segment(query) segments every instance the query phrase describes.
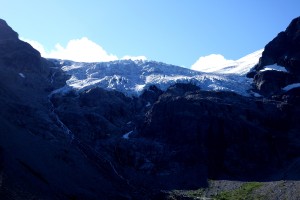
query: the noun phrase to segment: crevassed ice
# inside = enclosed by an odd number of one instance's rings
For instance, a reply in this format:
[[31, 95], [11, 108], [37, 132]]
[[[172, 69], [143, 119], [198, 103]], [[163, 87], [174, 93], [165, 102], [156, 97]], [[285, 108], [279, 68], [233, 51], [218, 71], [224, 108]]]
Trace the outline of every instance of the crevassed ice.
[[[78, 90], [85, 90], [94, 87], [101, 87], [108, 90], [117, 90], [129, 96], [134, 96], [139, 95], [152, 84], [163, 90], [176, 83], [192, 83], [204, 90], [219, 90], [232, 91], [242, 95], [248, 96], [250, 94], [247, 92], [251, 87], [251, 80], [240, 74], [230, 74], [208, 73], [196, 71], [185, 68], [167, 64], [153, 61], [141, 61], [121, 60], [116, 61], [97, 63], [79, 63], [70, 61], [66, 62], [57, 62], [64, 71], [72, 77], [66, 82], [69, 87]], [[65, 90], [56, 90], [60, 92]]]

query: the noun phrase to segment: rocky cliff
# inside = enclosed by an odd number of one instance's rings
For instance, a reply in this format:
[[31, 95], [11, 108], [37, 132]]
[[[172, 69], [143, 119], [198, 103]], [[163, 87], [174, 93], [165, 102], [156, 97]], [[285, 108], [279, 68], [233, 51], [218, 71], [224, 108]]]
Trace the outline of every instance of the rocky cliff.
[[[67, 76], [51, 62], [41, 57], [39, 52], [34, 49], [28, 44], [18, 39], [18, 34], [7, 25], [5, 21], [1, 20], [0, 25], [0, 140], [0, 199], [100, 199], [116, 199], [120, 196], [125, 195], [130, 191], [129, 186], [113, 171], [113, 163], [106, 161], [95, 163], [90, 152], [88, 147], [72, 136], [68, 129], [60, 120], [55, 112], [53, 103], [49, 100], [51, 91], [61, 87], [65, 84]], [[87, 159], [86, 153], [90, 155]]]
[[[299, 47], [300, 43], [300, 17], [293, 19], [292, 21], [285, 31], [281, 32], [271, 41], [266, 45], [263, 52], [259, 62], [255, 67], [253, 71], [248, 74], [249, 77], [254, 77], [254, 86], [261, 94], [269, 96], [280, 92], [282, 88], [290, 84], [300, 82], [300, 51]], [[287, 72], [277, 71], [263, 71], [264, 67], [269, 66], [267, 65], [277, 64], [286, 68]]]

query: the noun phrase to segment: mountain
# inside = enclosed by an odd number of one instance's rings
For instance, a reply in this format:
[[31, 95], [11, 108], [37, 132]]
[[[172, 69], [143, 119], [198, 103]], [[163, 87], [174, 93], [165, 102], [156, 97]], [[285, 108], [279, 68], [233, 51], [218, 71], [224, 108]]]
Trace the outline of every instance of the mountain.
[[300, 95], [297, 67], [299, 18], [295, 18], [285, 32], [281, 33], [265, 47], [257, 65], [256, 60], [261, 51], [256, 52], [236, 61], [232, 66], [228, 66], [212, 73], [200, 72], [153, 61], [135, 61], [127, 60], [97, 63], [86, 63], [42, 58], [39, 53], [28, 44], [18, 39], [18, 34], [10, 28], [4, 20], [0, 20], [0, 162], [0, 198], [5, 199], [178, 199], [197, 199], [201, 198], [230, 199], [242, 198], [247, 199], [279, 199], [284, 196], [288, 199], [299, 199], [300, 134]]

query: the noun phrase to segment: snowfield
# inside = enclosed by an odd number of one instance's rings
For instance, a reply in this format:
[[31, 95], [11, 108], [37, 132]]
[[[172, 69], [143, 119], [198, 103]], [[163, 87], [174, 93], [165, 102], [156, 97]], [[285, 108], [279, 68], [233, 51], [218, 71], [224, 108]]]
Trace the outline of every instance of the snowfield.
[[95, 87], [100, 87], [109, 90], [117, 90], [129, 96], [138, 96], [151, 85], [155, 85], [162, 90], [166, 90], [170, 86], [176, 83], [191, 83], [199, 86], [202, 90], [225, 91], [231, 91], [246, 96], [250, 95], [249, 91], [251, 87], [252, 79], [246, 78], [245, 74], [258, 62], [258, 56], [262, 53], [258, 51], [243, 58], [236, 61], [235, 66], [231, 66], [220, 69], [212, 73], [195, 71], [190, 69], [153, 61], [141, 60], [120, 60], [108, 62], [94, 63], [85, 63], [61, 60], [52, 60], [59, 67], [72, 77], [66, 82], [66, 86], [55, 91], [55, 93], [60, 92], [65, 92], [74, 89], [80, 91], [89, 89]]

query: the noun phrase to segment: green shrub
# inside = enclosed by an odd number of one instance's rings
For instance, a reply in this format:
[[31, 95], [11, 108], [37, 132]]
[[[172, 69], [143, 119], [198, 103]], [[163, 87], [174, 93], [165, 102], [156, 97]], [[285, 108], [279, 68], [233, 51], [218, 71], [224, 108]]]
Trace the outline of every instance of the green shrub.
[[218, 200], [248, 200], [256, 199], [258, 200], [262, 198], [258, 197], [254, 197], [251, 195], [253, 191], [257, 189], [263, 185], [262, 183], [256, 182], [247, 182], [249, 183], [244, 183], [241, 187], [235, 190], [222, 192], [214, 197], [213, 199]]

